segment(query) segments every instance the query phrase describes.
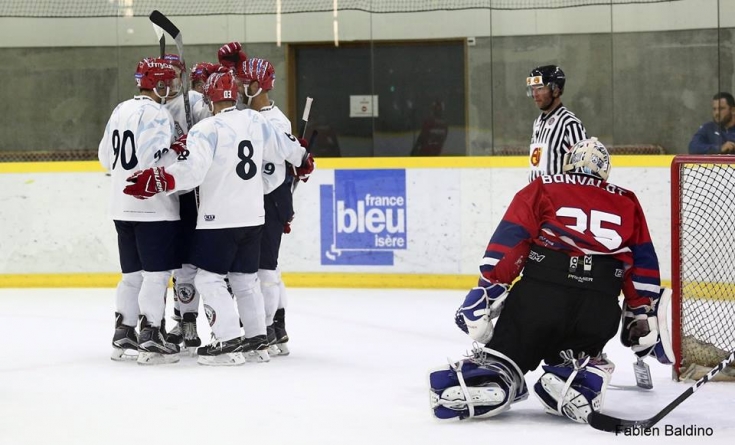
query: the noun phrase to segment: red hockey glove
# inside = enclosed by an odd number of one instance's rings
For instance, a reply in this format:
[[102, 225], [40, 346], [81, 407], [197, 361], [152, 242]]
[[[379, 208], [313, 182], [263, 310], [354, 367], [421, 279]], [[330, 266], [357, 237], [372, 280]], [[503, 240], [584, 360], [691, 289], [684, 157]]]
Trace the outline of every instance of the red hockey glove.
[[302, 166], [296, 167], [296, 176], [304, 182], [307, 182], [309, 178], [315, 167], [315, 162], [312, 154], [307, 152], [307, 155], [302, 162]]
[[289, 234], [291, 231], [291, 227], [290, 222], [286, 222], [284, 225], [284, 228], [283, 233], [285, 234]]
[[175, 187], [175, 181], [174, 177], [165, 171], [164, 167], [156, 167], [136, 172], [126, 180], [132, 184], [126, 186], [123, 191], [124, 193], [135, 197], [139, 199], [147, 199], [159, 193], [171, 190]]
[[186, 143], [187, 139], [187, 135], [185, 134], [181, 136], [170, 146], [170, 149], [177, 153], [179, 155], [183, 154], [186, 152], [187, 148]]
[[218, 59], [221, 65], [225, 66], [227, 68], [234, 68], [239, 65], [247, 59], [247, 55], [243, 52], [241, 44], [238, 42], [231, 42], [222, 46], [218, 51]]

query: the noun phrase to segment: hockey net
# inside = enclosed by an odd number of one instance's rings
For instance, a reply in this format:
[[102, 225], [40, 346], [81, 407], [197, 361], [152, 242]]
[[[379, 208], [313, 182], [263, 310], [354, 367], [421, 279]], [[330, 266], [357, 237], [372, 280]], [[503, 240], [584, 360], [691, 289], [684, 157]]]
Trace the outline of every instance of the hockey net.
[[[680, 380], [699, 379], [728, 356], [735, 347], [735, 211], [735, 156], [720, 155], [702, 156], [681, 155], [674, 158], [671, 171], [672, 201], [672, 281], [673, 295], [672, 318], [672, 342], [676, 356], [674, 373]], [[717, 376], [721, 380], [735, 381], [735, 368], [731, 364]]]

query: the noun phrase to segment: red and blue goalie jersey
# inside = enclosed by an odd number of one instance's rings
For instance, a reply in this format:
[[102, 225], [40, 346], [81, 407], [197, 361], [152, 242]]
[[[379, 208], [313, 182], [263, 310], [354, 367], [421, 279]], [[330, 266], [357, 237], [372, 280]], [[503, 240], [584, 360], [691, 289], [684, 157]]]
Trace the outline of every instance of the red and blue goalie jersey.
[[624, 266], [623, 292], [627, 303], [634, 307], [650, 303], [649, 298], [658, 299], [660, 287], [659, 263], [650, 236], [644, 214], [634, 193], [592, 177], [575, 174], [565, 174], [539, 177], [517, 193], [488, 244], [480, 269], [481, 273], [480, 286], [498, 282], [509, 284], [520, 274], [532, 244], [564, 252], [571, 256], [588, 255], [609, 255], [621, 261]]

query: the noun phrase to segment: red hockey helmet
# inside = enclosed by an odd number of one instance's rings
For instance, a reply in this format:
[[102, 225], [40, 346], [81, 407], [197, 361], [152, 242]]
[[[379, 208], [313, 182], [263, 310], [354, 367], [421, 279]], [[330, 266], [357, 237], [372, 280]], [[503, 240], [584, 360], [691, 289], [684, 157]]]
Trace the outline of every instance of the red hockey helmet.
[[204, 87], [204, 97], [211, 103], [215, 103], [223, 101], [237, 101], [238, 88], [234, 76], [229, 72], [224, 73], [216, 73], [210, 76], [209, 77]]
[[[257, 81], [260, 88], [264, 91], [269, 91], [274, 87], [275, 77], [275, 69], [267, 60], [258, 58], [251, 58], [236, 66], [236, 74], [238, 78], [244, 85], [248, 85], [253, 82]], [[260, 93], [259, 92], [254, 94], [256, 95]]]
[[180, 58], [177, 54], [165, 54], [163, 58], [169, 63], [176, 68], [181, 72], [184, 68], [184, 66]]
[[190, 77], [192, 82], [206, 82], [209, 76], [215, 73], [225, 73], [229, 71], [226, 67], [218, 64], [214, 64], [206, 62], [200, 62], [193, 66], [190, 73]]
[[178, 78], [173, 66], [164, 59], [146, 58], [139, 62], [138, 66], [135, 73], [136, 83], [140, 89], [153, 90], [167, 88], [171, 89], [175, 80]]

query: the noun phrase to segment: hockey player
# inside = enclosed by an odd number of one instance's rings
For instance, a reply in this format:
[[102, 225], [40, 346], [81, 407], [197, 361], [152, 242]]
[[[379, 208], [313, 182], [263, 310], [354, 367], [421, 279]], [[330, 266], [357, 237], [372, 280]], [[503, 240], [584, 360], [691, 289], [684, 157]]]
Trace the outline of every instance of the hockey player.
[[[261, 240], [260, 263], [258, 273], [265, 306], [265, 319], [270, 347], [269, 351], [271, 355], [289, 355], [287, 343], [289, 339], [285, 326], [285, 315], [286, 297], [285, 288], [278, 265], [278, 259], [282, 235], [288, 228], [293, 215], [293, 196], [291, 192], [292, 177], [289, 168], [284, 162], [273, 159], [266, 153], [265, 158], [266, 162], [263, 174], [264, 182], [265, 223]], [[268, 92], [274, 87], [275, 75], [274, 67], [265, 59], [251, 58], [237, 66], [236, 74], [243, 87], [250, 108], [261, 113], [276, 129], [288, 133], [292, 131], [291, 123], [269, 97]], [[313, 157], [309, 153], [307, 162], [313, 163]], [[299, 178], [306, 181], [309, 177]]]
[[210, 75], [205, 90], [205, 97], [210, 101], [214, 116], [197, 124], [188, 137], [190, 154], [187, 159], [178, 161], [168, 169], [154, 168], [137, 172], [128, 179], [130, 183], [123, 192], [143, 199], [200, 186], [200, 203], [193, 252], [193, 264], [199, 268], [194, 285], [203, 295], [205, 312], [212, 328], [214, 339], [211, 344], [198, 349], [199, 363], [209, 365], [235, 365], [245, 363], [243, 352], [256, 351], [262, 360], [268, 360], [265, 325], [260, 332], [248, 332], [249, 320], [244, 319], [245, 338], [241, 339], [237, 313], [223, 278], [228, 276], [241, 316], [264, 320], [265, 315], [261, 304], [259, 313], [248, 313], [254, 306], [252, 302], [262, 298], [257, 276], [260, 238], [264, 221], [263, 188], [263, 156], [266, 151], [273, 157], [300, 165], [304, 162], [303, 174], [310, 173], [305, 151], [292, 135], [275, 130], [258, 112], [250, 110], [236, 110], [235, 105], [237, 86], [231, 73]]
[[221, 65], [204, 62], [196, 63], [191, 69], [190, 74], [191, 83], [190, 98], [190, 105], [192, 114], [193, 122], [196, 123], [212, 115], [207, 104], [203, 99], [204, 86], [209, 76], [215, 73], [223, 73], [228, 70]]
[[[548, 412], [585, 424], [590, 413], [601, 409], [611, 370], [597, 359], [603, 347], [616, 333], [621, 313], [617, 298], [622, 288], [625, 304], [623, 341], [641, 356], [652, 352], [662, 363], [669, 360], [662, 352], [657, 313], [660, 291], [658, 259], [650, 238], [645, 217], [634, 193], [607, 182], [611, 159], [605, 147], [593, 138], [578, 142], [566, 157], [562, 174], [540, 176], [516, 194], [489, 243], [482, 262], [479, 284], [468, 293], [456, 316], [456, 324], [480, 344], [470, 357], [429, 374], [434, 415], [440, 418], [492, 417], [508, 409], [512, 403], [525, 399], [529, 393], [523, 376], [544, 361], [543, 374], [532, 388]], [[523, 269], [523, 277], [507, 290]], [[490, 320], [497, 319], [494, 329]]]
[[[179, 226], [179, 201], [176, 195], [162, 195], [148, 201], [140, 201], [122, 193], [126, 179], [135, 170], [166, 166], [176, 160], [169, 148], [174, 136], [174, 122], [162, 104], [175, 86], [176, 74], [173, 67], [164, 59], [143, 59], [138, 65], [135, 75], [140, 94], [116, 107], [108, 122], [98, 150], [99, 159], [103, 167], [111, 172], [111, 213], [117, 232], [122, 278], [117, 287], [116, 304], [116, 327], [113, 339], [112, 360], [122, 360], [136, 357], [129, 352], [138, 350], [137, 361], [141, 364], [172, 363], [178, 361], [179, 346], [166, 342], [160, 329], [165, 307], [164, 297], [172, 270], [181, 267], [175, 247]], [[140, 335], [136, 338], [135, 327], [141, 314]]]

